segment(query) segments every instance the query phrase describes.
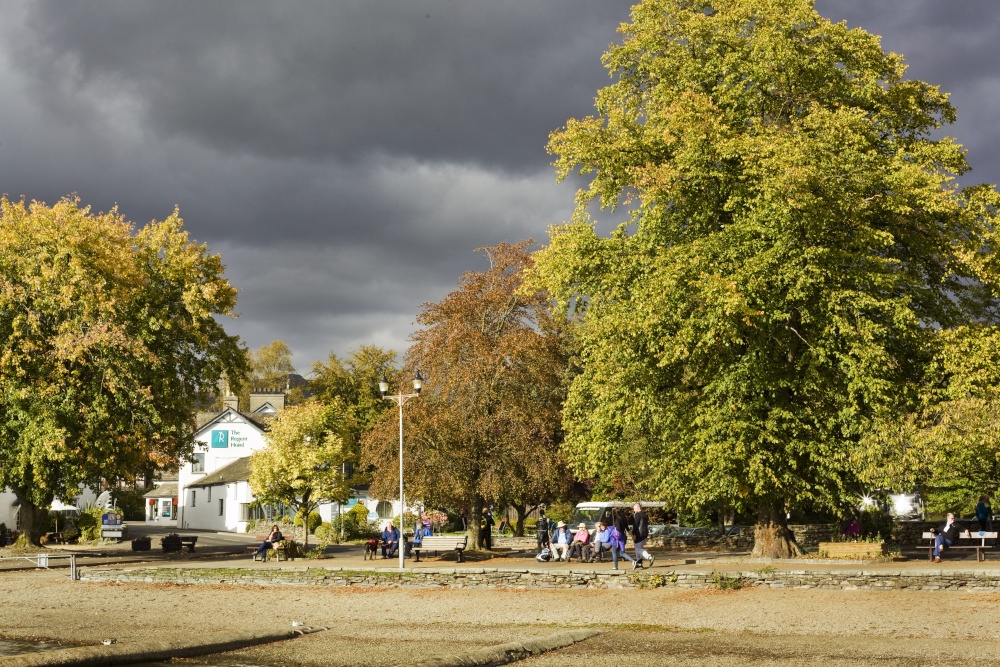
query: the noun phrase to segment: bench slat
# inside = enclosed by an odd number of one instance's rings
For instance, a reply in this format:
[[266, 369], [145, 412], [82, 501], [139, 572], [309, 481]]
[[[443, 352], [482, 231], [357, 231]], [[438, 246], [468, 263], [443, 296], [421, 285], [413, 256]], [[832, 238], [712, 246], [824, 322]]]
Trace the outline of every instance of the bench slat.
[[452, 536], [427, 536], [423, 537], [420, 544], [413, 543], [411, 547], [412, 551], [416, 552], [416, 557], [419, 562], [419, 551], [438, 551], [453, 550], [457, 552], [459, 562], [464, 562], [463, 553], [468, 543], [468, 534], [460, 537]]

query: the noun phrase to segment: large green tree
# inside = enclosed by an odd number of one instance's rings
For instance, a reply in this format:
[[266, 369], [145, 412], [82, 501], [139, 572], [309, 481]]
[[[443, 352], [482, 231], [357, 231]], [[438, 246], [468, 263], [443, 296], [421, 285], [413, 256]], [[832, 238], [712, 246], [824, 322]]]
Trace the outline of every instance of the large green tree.
[[[418, 367], [426, 379], [421, 397], [405, 404], [405, 463], [407, 496], [419, 498], [430, 506], [456, 507], [463, 513], [472, 543], [479, 545], [479, 518], [485, 503], [509, 503], [523, 509], [526, 503], [561, 497], [573, 481], [558, 450], [568, 351], [565, 322], [549, 313], [545, 292], [522, 289], [524, 272], [531, 264], [530, 241], [483, 248], [491, 263], [488, 270], [463, 274], [459, 288], [437, 303], [427, 304], [417, 320], [423, 327], [413, 335], [414, 344], [407, 353], [408, 378]], [[379, 496], [398, 496], [398, 412], [387, 411], [366, 437], [362, 460], [374, 469], [373, 483]], [[392, 388], [409, 389], [405, 380]]]
[[[578, 471], [604, 475], [633, 464], [621, 452], [645, 465], [659, 492], [680, 507], [726, 506], [757, 513], [756, 554], [788, 557], [797, 549], [785, 523], [786, 510], [803, 505], [833, 508], [856, 488], [864, 467], [862, 435], [915, 409], [940, 330], [996, 320], [997, 259], [993, 251], [997, 196], [991, 187], [959, 188], [953, 179], [968, 169], [961, 146], [935, 132], [955, 116], [946, 95], [930, 84], [906, 79], [903, 58], [882, 51], [877, 37], [821, 18], [810, 0], [649, 0], [634, 7], [620, 44], [612, 45], [603, 59], [614, 81], [598, 93], [596, 116], [567, 122], [549, 141], [559, 175], [591, 174], [572, 222], [552, 229], [550, 245], [536, 259], [535, 283], [584, 314], [580, 335], [584, 369], [574, 382], [566, 405], [567, 451]], [[587, 210], [593, 204], [628, 212], [610, 236], [600, 235]]]
[[227, 335], [215, 316], [232, 315], [237, 293], [224, 277], [221, 258], [189, 240], [177, 211], [163, 222], [153, 222], [137, 231], [115, 210], [97, 216], [70, 197], [52, 206], [0, 198], [0, 487], [10, 487], [20, 502], [22, 527], [29, 540], [37, 545], [53, 497], [75, 497], [79, 484], [136, 477], [137, 471], [172, 465], [192, 448], [195, 405], [213, 392], [222, 373], [239, 378], [246, 368], [245, 353], [237, 338]]

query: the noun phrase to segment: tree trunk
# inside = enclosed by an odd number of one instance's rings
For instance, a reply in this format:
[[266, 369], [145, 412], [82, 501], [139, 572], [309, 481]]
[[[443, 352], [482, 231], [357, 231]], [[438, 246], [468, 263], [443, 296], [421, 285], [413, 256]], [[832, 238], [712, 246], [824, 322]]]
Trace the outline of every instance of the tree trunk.
[[514, 533], [516, 537], [524, 537], [524, 524], [527, 513], [526, 505], [523, 503], [520, 503], [512, 505], [516, 513], [516, 519]]
[[[308, 544], [309, 530], [308, 521], [310, 510], [308, 507], [301, 507], [299, 510], [299, 515], [301, 518], [304, 536], [303, 541], [303, 551], [308, 550]], [[400, 529], [400, 533], [402, 534], [402, 529]]]
[[797, 544], [793, 534], [788, 528], [783, 503], [777, 502], [762, 502], [758, 510], [758, 519], [755, 529], [755, 541], [752, 556], [757, 557], [784, 558], [792, 558], [802, 554], [802, 550]]
[[28, 544], [41, 547], [40, 539], [45, 532], [48, 511], [52, 502], [51, 496], [43, 507], [35, 506], [28, 498], [27, 489], [13, 488], [14, 493], [20, 505], [20, 524], [21, 536], [18, 543], [23, 546]]
[[482, 547], [480, 532], [480, 526], [484, 502], [482, 498], [477, 497], [473, 499], [471, 510], [471, 516], [467, 518], [466, 525], [470, 544], [474, 545], [474, 550], [480, 550]]

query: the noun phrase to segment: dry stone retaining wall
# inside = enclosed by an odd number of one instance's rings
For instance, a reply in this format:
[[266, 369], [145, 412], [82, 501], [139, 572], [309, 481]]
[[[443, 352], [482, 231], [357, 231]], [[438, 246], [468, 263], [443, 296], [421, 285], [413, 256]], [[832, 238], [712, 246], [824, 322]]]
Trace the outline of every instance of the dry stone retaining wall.
[[818, 571], [814, 570], [772, 571], [766, 567], [759, 570], [718, 574], [713, 572], [660, 569], [643, 572], [602, 570], [595, 571], [469, 568], [411, 570], [403, 572], [380, 570], [355, 570], [336, 568], [253, 569], [233, 568], [190, 568], [147, 567], [143, 568], [87, 568], [82, 570], [81, 579], [91, 581], [108, 581], [201, 584], [240, 584], [274, 586], [328, 586], [511, 589], [590, 588], [651, 588], [666, 587], [692, 589], [753, 586], [773, 588], [808, 588], [854, 590], [969, 590], [1000, 591], [1000, 570], [951, 571], [939, 569], [916, 570]]

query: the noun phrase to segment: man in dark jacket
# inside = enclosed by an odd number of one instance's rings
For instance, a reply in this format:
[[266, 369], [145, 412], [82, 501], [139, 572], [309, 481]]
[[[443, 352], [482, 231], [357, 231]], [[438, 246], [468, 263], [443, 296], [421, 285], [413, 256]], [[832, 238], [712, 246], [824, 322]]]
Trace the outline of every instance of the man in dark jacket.
[[539, 511], [539, 516], [537, 522], [537, 534], [536, 539], [538, 552], [541, 552], [543, 548], [547, 548], [550, 542], [549, 527], [549, 521], [545, 514], [544, 508]]
[[645, 543], [649, 536], [649, 523], [648, 518], [640, 503], [637, 502], [633, 507], [633, 513], [630, 523], [630, 530], [634, 545], [636, 568], [643, 568], [642, 562], [644, 558], [648, 561], [651, 568], [655, 558], [645, 548]]
[[945, 523], [937, 528], [935, 540], [935, 547], [933, 553], [935, 563], [941, 562], [941, 553], [943, 549], [952, 545], [958, 538], [961, 531], [955, 521], [954, 513], [948, 513]]

